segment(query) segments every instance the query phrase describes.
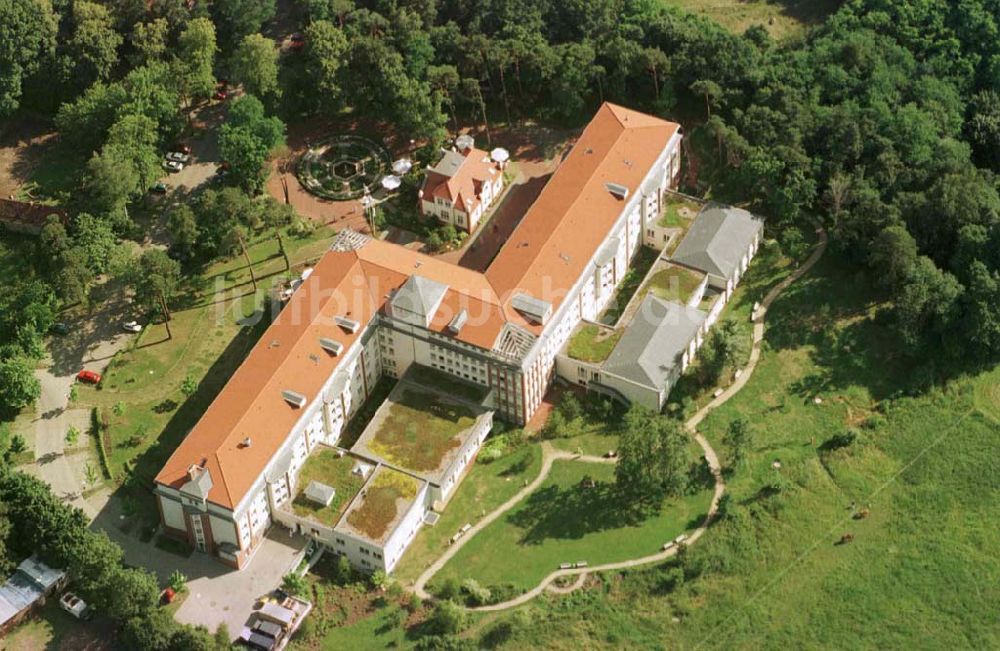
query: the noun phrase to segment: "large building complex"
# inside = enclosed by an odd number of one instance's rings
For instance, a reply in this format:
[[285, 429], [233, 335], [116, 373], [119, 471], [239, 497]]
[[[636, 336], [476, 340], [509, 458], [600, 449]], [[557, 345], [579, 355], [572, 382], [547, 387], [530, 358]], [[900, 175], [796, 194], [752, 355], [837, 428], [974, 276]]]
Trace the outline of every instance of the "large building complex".
[[[682, 133], [678, 125], [611, 104], [603, 105], [483, 274], [350, 231], [342, 231], [159, 474], [155, 485], [165, 529], [236, 568], [247, 564], [273, 520], [296, 527], [363, 566], [390, 569], [433, 503], [446, 500], [489, 429], [493, 415], [521, 425], [532, 417], [555, 375], [555, 358], [579, 322], [594, 319], [608, 303], [642, 242], [646, 226], [657, 220], [665, 194], [679, 176]], [[397, 378], [423, 367], [483, 388], [486, 395], [474, 421], [444, 447], [457, 450], [421, 467], [371, 442], [367, 431], [350, 451], [336, 447], [347, 421], [359, 410], [382, 375]], [[310, 487], [299, 480], [300, 471], [317, 448], [339, 454], [364, 483], [322, 530], [288, 516], [288, 502]], [[399, 495], [391, 522], [375, 533], [353, 514], [386, 485], [395, 486]], [[307, 497], [320, 504], [338, 488], [318, 480]]]

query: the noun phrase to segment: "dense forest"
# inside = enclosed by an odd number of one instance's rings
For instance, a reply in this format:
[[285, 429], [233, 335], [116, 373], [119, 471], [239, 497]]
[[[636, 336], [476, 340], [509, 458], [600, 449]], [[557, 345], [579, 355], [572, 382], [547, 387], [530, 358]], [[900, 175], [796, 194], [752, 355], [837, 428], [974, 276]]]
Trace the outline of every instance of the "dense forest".
[[[271, 151], [280, 144], [286, 123], [317, 116], [365, 115], [434, 149], [456, 128], [533, 120], [567, 126], [583, 125], [601, 101], [612, 101], [681, 121], [688, 132], [689, 158], [699, 161], [700, 175], [689, 191], [748, 206], [766, 217], [774, 234], [814, 217], [826, 224], [836, 255], [857, 269], [857, 281], [877, 286], [893, 307], [884, 316], [932, 383], [954, 370], [996, 362], [1000, 350], [1000, 0], [852, 0], [803, 36], [776, 43], [761, 26], [739, 35], [655, 0], [291, 0], [279, 10], [274, 0], [6, 0], [0, 4], [0, 120], [13, 122], [25, 116], [51, 121], [63, 146], [82, 154], [73, 192], [63, 198], [72, 219], [46, 225], [28, 268], [0, 295], [0, 405], [7, 413], [30, 405], [39, 393], [31, 372], [44, 351], [43, 337], [63, 305], [85, 300], [96, 275], [120, 274], [153, 308], [182, 272], [177, 262], [158, 252], [127, 260], [117, 245], [123, 238], [142, 239], [127, 211], [159, 175], [160, 154], [184, 133], [190, 111], [210, 99], [221, 77], [241, 85], [247, 94], [233, 104], [220, 136], [221, 151], [233, 167], [228, 188], [202, 196], [169, 218], [176, 259], [232, 254], [235, 229], [259, 229], [292, 219], [279, 205], [258, 201]], [[94, 595], [107, 586], [134, 582], [142, 613], [125, 604], [106, 604], [124, 623], [152, 611], [150, 577], [120, 573], [115, 555], [80, 548], [54, 530], [28, 529], [27, 498], [79, 532], [79, 516], [63, 513], [34, 483], [6, 471], [0, 478], [0, 549], [39, 546], [70, 566], [95, 563]], [[140, 648], [184, 648], [186, 629], [136, 644]], [[281, 49], [278, 23], [305, 36], [302, 50]]]

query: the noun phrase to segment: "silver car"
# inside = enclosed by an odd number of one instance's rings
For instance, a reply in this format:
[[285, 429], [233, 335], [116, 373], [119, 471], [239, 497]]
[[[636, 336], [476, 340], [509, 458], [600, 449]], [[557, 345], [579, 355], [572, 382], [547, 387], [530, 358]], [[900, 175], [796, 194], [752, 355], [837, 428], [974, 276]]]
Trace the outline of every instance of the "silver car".
[[180, 152], [173, 151], [168, 153], [165, 156], [168, 161], [172, 161], [180, 163], [185, 164], [190, 160], [190, 155]]
[[170, 172], [180, 172], [185, 168], [183, 163], [171, 160], [165, 160], [163, 164], [164, 169]]

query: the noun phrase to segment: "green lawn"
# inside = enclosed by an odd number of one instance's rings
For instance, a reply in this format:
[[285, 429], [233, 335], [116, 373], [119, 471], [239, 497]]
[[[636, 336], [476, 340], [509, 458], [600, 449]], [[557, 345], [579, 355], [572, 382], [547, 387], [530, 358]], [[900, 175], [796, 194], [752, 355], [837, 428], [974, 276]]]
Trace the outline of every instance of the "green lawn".
[[21, 623], [0, 640], [0, 647], [6, 651], [37, 651], [45, 649], [71, 650], [84, 649], [95, 651], [109, 651], [116, 648], [113, 628], [109, 622], [96, 620], [91, 622], [84, 622], [76, 619], [58, 607], [57, 602], [53, 599], [34, 616]]
[[447, 504], [437, 523], [432, 527], [426, 526], [421, 529], [394, 570], [393, 576], [408, 585], [444, 551], [449, 539], [465, 524], [474, 523], [503, 503], [521, 489], [525, 481], [530, 481], [536, 477], [540, 468], [541, 455], [539, 445], [527, 445], [487, 465], [479, 462], [474, 464]]
[[[78, 385], [78, 405], [99, 407], [109, 423], [105, 438], [111, 472], [119, 482], [131, 471], [147, 486], [176, 447], [187, 434], [248, 353], [269, 322], [265, 315], [253, 316], [263, 304], [263, 296], [284, 272], [284, 263], [270, 237], [249, 247], [259, 287], [254, 293], [243, 258], [215, 262], [189, 281], [172, 302], [171, 339], [162, 323], [150, 323], [128, 348], [117, 354], [106, 370], [100, 388]], [[307, 238], [284, 237], [293, 265], [318, 258], [327, 247], [332, 231], [320, 228]], [[151, 506], [149, 517], [158, 517]]]
[[[399, 618], [404, 616], [398, 614], [400, 606], [390, 605], [378, 610], [370, 616], [350, 626], [341, 626], [332, 628], [323, 637], [317, 648], [327, 651], [343, 651], [347, 649], [393, 649], [412, 648], [413, 642], [408, 640], [405, 630], [397, 625]], [[307, 648], [293, 644], [289, 649]]]
[[[628, 559], [657, 552], [664, 542], [697, 525], [706, 513], [710, 499], [710, 490], [666, 503], [661, 511], [648, 517], [634, 514], [623, 507], [619, 493], [614, 488], [614, 465], [557, 460], [544, 483], [521, 503], [469, 541], [435, 577], [433, 584], [452, 576], [460, 581], [471, 577], [486, 586], [510, 583], [521, 590], [531, 588], [562, 563], [585, 561], [592, 565]], [[581, 487], [581, 480], [589, 476], [598, 483], [594, 488]]]
[[457, 436], [473, 425], [476, 417], [474, 412], [466, 406], [442, 400], [438, 394], [419, 390], [412, 385], [405, 384], [399, 394], [389, 404], [384, 420], [376, 425], [377, 429], [365, 445], [370, 451], [395, 465], [419, 472], [437, 471], [447, 453], [462, 444]]
[[[319, 522], [328, 526], [334, 526], [352, 499], [362, 487], [364, 480], [352, 471], [357, 462], [355, 457], [348, 455], [341, 455], [335, 450], [323, 447], [312, 453], [303, 465], [297, 480], [297, 494], [292, 503], [293, 512], [301, 517], [313, 517]], [[335, 494], [329, 505], [324, 506], [309, 499], [304, 495], [304, 491], [313, 480], [334, 488]]]
[[652, 275], [647, 283], [643, 288], [641, 296], [645, 297], [646, 293], [651, 292], [656, 296], [664, 300], [686, 304], [694, 292], [706, 277], [702, 274], [680, 266], [670, 265]]
[[[945, 386], [928, 387], [922, 360], [903, 357], [891, 325], [875, 317], [878, 304], [853, 272], [827, 261], [790, 288], [768, 314], [767, 345], [755, 374], [744, 390], [705, 420], [702, 428], [726, 464], [731, 456], [722, 435], [733, 418], [748, 418], [754, 440], [747, 462], [728, 477], [729, 513], [692, 548], [682, 571], [671, 564], [628, 573], [594, 590], [555, 600], [538, 600], [526, 609], [533, 624], [499, 648], [660, 648], [668, 638], [671, 647], [754, 648], [1000, 648], [995, 606], [1000, 600], [1000, 526], [1000, 473], [993, 453], [998, 441], [996, 388], [1000, 370], [958, 377]], [[871, 510], [864, 520], [852, 519], [851, 502]], [[855, 535], [852, 545], [834, 544], [847, 531]], [[853, 443], [841, 436], [851, 429], [856, 437]]]
[[690, 226], [692, 220], [701, 209], [702, 203], [677, 195], [669, 193], [665, 195], [662, 215], [658, 223], [659, 226], [669, 228], [681, 228], [685, 229]]
[[623, 329], [612, 330], [589, 324], [581, 325], [571, 338], [568, 345], [567, 354], [572, 358], [593, 363], [600, 363], [607, 359], [623, 333]]
[[758, 25], [765, 27], [772, 36], [778, 39], [800, 35], [808, 26], [820, 23], [831, 13], [836, 10], [840, 3], [836, 0], [783, 0], [779, 2], [768, 0], [664, 0], [665, 4], [678, 7], [713, 20], [734, 33], [742, 34], [749, 26]]

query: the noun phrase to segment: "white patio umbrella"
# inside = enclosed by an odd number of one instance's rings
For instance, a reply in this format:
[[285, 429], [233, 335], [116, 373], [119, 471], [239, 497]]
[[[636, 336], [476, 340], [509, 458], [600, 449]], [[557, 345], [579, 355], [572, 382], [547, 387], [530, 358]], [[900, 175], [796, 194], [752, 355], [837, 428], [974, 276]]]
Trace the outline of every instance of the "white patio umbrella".
[[500, 163], [504, 163], [508, 161], [510, 157], [508, 150], [499, 147], [492, 150], [490, 155], [493, 161]]
[[401, 180], [400, 177], [393, 175], [388, 175], [383, 178], [381, 182], [383, 188], [389, 191], [393, 191], [399, 188], [401, 184]]
[[460, 150], [471, 149], [474, 145], [474, 138], [470, 135], [466, 134], [462, 134], [455, 139], [455, 146]]
[[395, 175], [402, 176], [409, 172], [412, 167], [412, 162], [408, 159], [403, 158], [395, 161], [392, 165], [392, 169]]

